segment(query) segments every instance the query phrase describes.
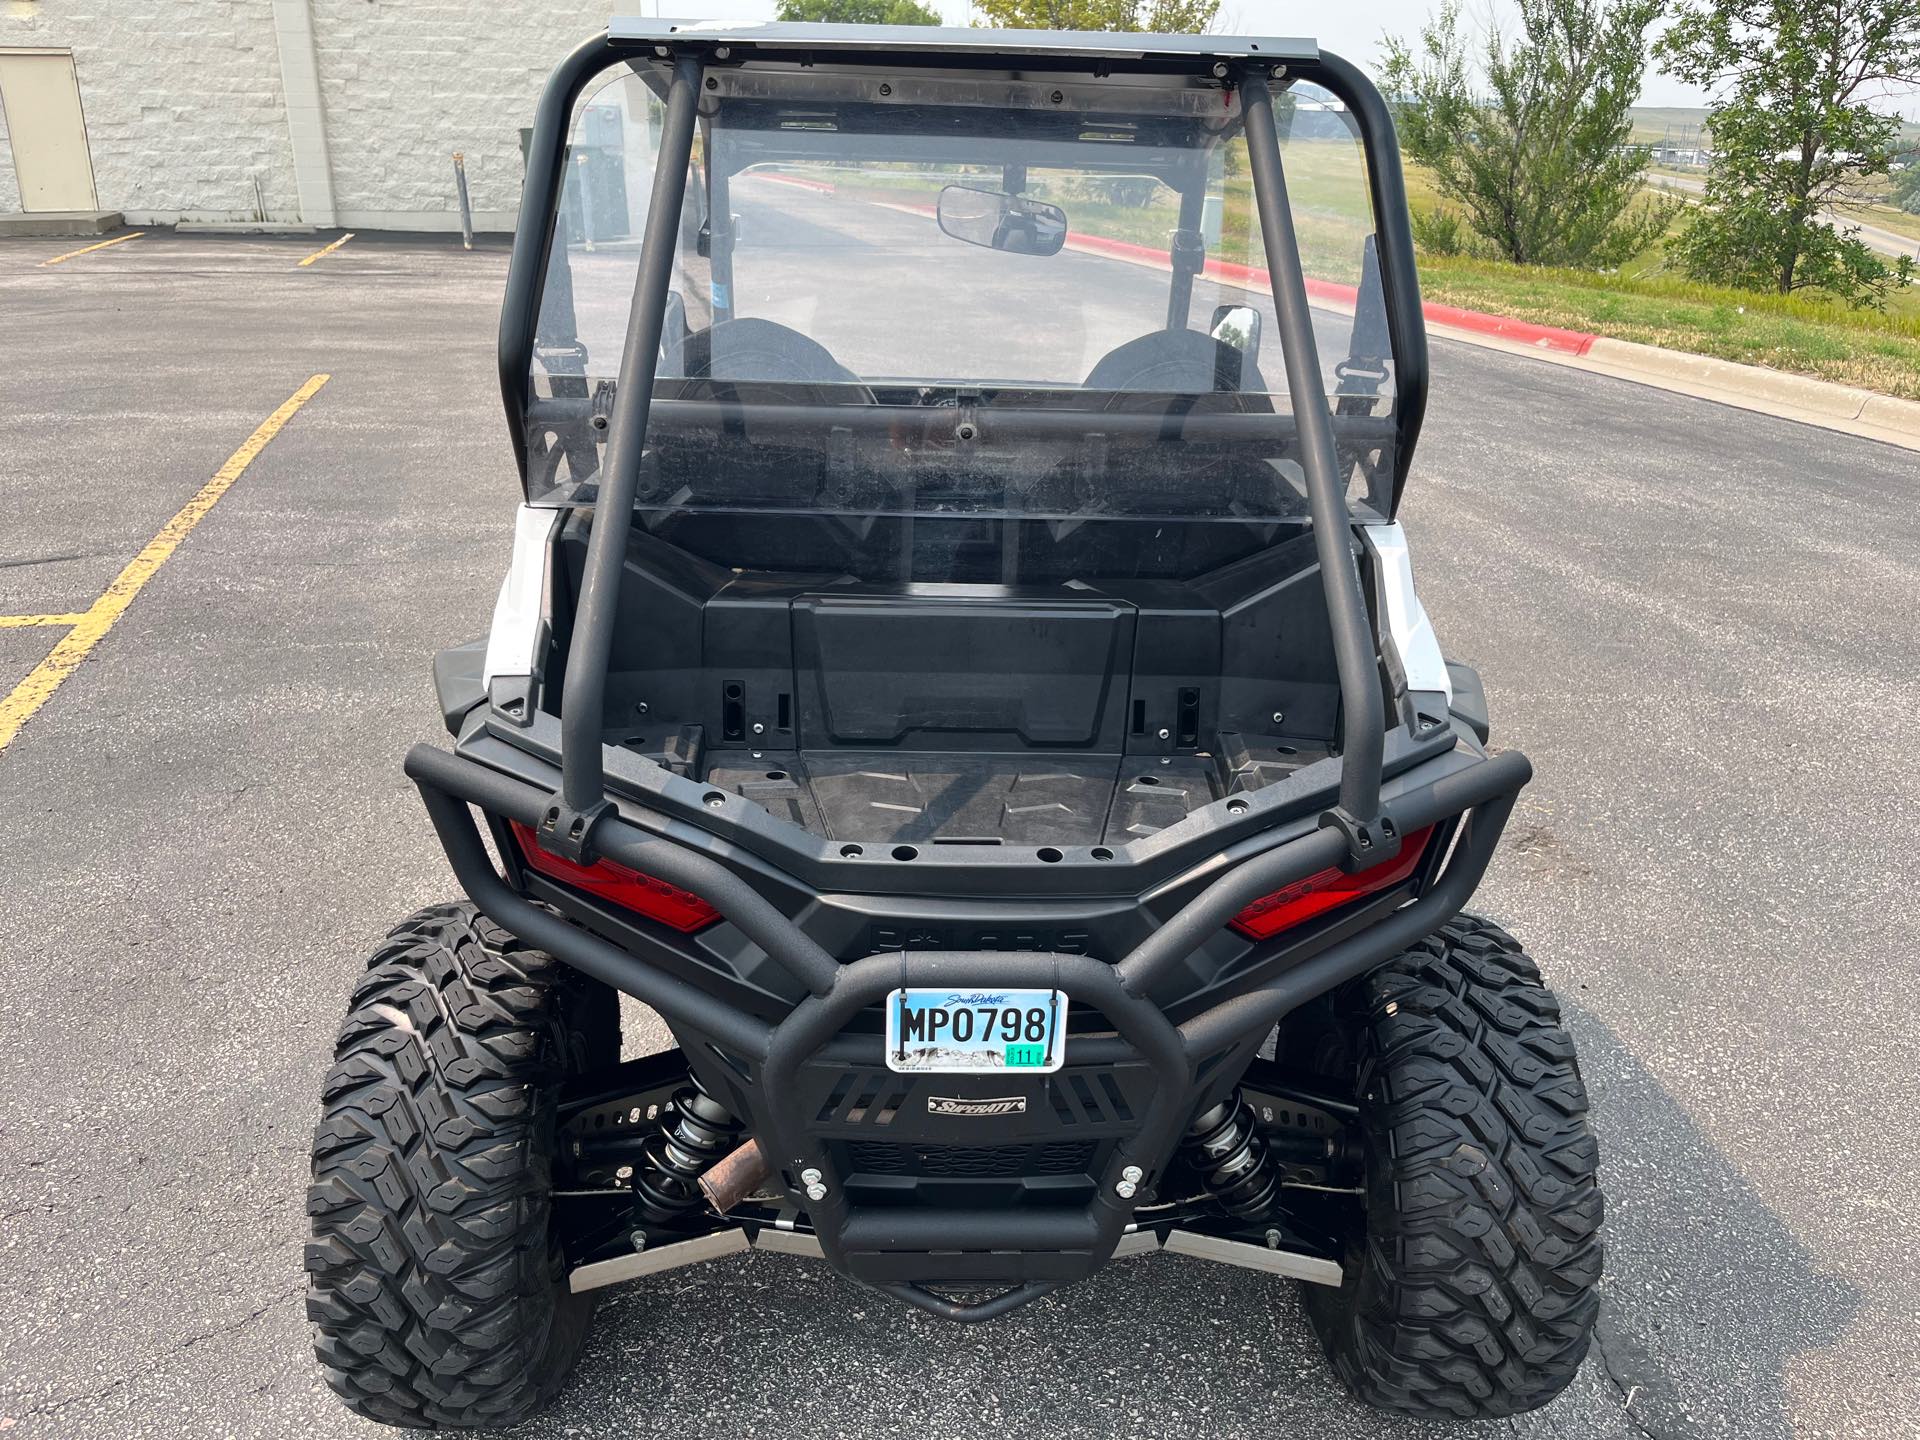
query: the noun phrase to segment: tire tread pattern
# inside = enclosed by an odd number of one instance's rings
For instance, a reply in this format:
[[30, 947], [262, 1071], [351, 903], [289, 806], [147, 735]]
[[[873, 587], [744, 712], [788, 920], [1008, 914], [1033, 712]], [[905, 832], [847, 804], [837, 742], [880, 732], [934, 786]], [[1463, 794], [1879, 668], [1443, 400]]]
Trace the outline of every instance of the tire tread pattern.
[[324, 1086], [322, 1116], [313, 1136], [307, 1307], [326, 1381], [350, 1408], [371, 1420], [420, 1429], [506, 1425], [527, 1417], [557, 1391], [585, 1338], [592, 1303], [565, 1291], [565, 1261], [549, 1227], [555, 1081], [565, 1072], [592, 1063], [607, 1044], [607, 1028], [595, 1021], [591, 1035], [577, 1021], [588, 998], [565, 966], [523, 944], [465, 903], [424, 909], [389, 932], [356, 985]]
[[1597, 1314], [1603, 1207], [1586, 1093], [1557, 1002], [1516, 940], [1491, 922], [1464, 914], [1356, 984], [1359, 1095], [1367, 1178], [1367, 1232], [1339, 1290], [1308, 1287], [1308, 1310], [1342, 1382], [1374, 1406], [1407, 1413], [1464, 1419], [1501, 1418], [1539, 1407], [1567, 1386], [1587, 1352]]

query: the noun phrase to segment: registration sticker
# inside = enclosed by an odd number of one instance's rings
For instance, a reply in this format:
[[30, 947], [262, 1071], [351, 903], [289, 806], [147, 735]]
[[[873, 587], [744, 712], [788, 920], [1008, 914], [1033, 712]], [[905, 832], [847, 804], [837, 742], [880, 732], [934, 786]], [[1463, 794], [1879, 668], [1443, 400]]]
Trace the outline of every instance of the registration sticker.
[[1067, 997], [1058, 990], [963, 991], [946, 989], [897, 989], [886, 1000], [886, 1058], [889, 1069], [899, 1073], [1046, 1073], [1058, 1070], [1063, 1062]]

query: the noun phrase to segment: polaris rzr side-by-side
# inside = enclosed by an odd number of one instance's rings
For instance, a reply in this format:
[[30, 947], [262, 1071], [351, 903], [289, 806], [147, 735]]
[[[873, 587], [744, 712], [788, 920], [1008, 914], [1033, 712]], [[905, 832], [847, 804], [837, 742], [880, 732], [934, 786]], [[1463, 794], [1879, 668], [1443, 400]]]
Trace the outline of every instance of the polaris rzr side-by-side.
[[[582, 1347], [598, 1288], [754, 1248], [804, 1257], [939, 1317], [986, 1321], [1126, 1257], [1161, 1250], [1305, 1281], [1308, 1314], [1341, 1380], [1372, 1404], [1425, 1416], [1508, 1416], [1558, 1394], [1585, 1355], [1596, 1312], [1601, 1204], [1584, 1088], [1555, 1001], [1512, 936], [1464, 913], [1531, 768], [1516, 751], [1492, 752], [1478, 676], [1443, 656], [1417, 594], [1397, 510], [1426, 404], [1428, 355], [1391, 119], [1363, 74], [1308, 41], [618, 20], [562, 63], [539, 103], [500, 326], [500, 383], [526, 491], [489, 636], [434, 662], [451, 750], [420, 745], [405, 760], [466, 899], [419, 912], [389, 933], [354, 990], [314, 1139], [309, 1309], [329, 1384], [362, 1415], [413, 1427], [511, 1424], [551, 1397]], [[662, 1016], [675, 1048], [622, 1057], [620, 995]]]

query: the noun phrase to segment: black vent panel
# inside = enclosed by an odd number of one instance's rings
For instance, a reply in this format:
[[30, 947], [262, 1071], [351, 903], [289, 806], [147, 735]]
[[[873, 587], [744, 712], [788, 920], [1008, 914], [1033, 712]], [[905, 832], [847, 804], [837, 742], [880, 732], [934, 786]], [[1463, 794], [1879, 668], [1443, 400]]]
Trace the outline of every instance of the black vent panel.
[[847, 1147], [852, 1170], [869, 1174], [964, 1178], [1077, 1175], [1088, 1173], [1094, 1163], [1096, 1147], [1093, 1142], [1053, 1142], [1000, 1146], [908, 1145], [858, 1140]]

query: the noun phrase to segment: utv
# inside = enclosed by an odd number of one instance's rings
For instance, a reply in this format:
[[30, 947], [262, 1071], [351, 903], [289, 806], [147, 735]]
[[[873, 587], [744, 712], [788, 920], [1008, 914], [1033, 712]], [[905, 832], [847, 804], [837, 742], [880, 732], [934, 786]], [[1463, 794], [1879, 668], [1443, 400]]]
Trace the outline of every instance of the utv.
[[[1124, 1258], [1161, 1250], [1305, 1281], [1307, 1310], [1341, 1380], [1369, 1403], [1422, 1416], [1500, 1417], [1543, 1404], [1572, 1377], [1595, 1321], [1602, 1207], [1584, 1089], [1555, 1001], [1512, 936], [1463, 913], [1531, 769], [1519, 752], [1493, 753], [1477, 675], [1441, 656], [1395, 518], [1427, 399], [1428, 361], [1396, 139], [1381, 97], [1356, 68], [1302, 40], [618, 20], [562, 63], [539, 103], [499, 334], [499, 375], [525, 495], [490, 635], [435, 660], [451, 751], [421, 745], [405, 760], [466, 899], [416, 913], [387, 936], [353, 993], [314, 1138], [309, 1311], [329, 1384], [361, 1415], [414, 1427], [512, 1424], [553, 1396], [583, 1345], [597, 1288], [754, 1248], [803, 1257], [939, 1317], [983, 1322]], [[622, 1057], [620, 996], [658, 1012], [675, 1048]]]

